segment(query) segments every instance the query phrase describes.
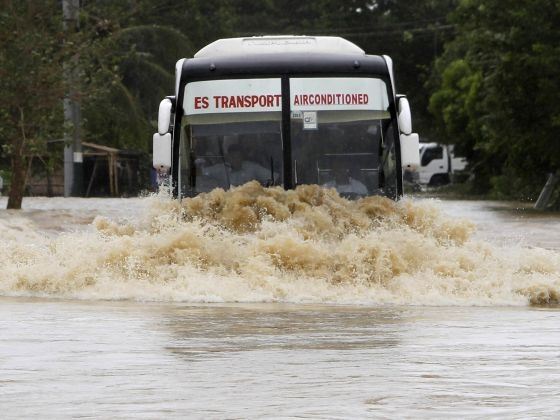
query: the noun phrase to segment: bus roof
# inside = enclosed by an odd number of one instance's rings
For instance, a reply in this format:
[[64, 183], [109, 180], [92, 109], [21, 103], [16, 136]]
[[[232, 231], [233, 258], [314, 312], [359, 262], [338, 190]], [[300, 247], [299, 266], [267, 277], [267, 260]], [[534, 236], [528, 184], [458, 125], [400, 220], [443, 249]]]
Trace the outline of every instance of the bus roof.
[[[255, 37], [221, 39], [210, 44], [202, 49], [192, 58], [178, 61], [178, 73], [182, 84], [186, 81], [255, 76], [302, 75], [330, 75], [334, 74], [345, 75], [375, 75], [383, 77], [390, 77], [392, 64], [389, 57], [365, 54], [364, 50], [349, 41], [339, 37], [321, 36], [263, 36]], [[180, 82], [178, 78], [176, 87], [177, 93]]]
[[213, 58], [225, 56], [240, 55], [257, 55], [275, 53], [324, 53], [365, 55], [364, 51], [356, 45], [349, 41], [340, 37], [324, 36], [283, 36], [263, 36], [253, 37], [220, 39], [210, 44], [203, 48], [194, 55], [195, 58]]

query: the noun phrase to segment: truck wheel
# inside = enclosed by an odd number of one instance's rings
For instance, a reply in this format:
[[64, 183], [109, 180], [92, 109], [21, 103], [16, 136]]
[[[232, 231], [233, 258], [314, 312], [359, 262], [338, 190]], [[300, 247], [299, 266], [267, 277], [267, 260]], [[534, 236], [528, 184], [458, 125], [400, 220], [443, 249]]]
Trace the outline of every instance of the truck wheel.
[[434, 186], [434, 187], [446, 185], [450, 183], [450, 179], [448, 174], [436, 174], [432, 176], [428, 185], [430, 186]]

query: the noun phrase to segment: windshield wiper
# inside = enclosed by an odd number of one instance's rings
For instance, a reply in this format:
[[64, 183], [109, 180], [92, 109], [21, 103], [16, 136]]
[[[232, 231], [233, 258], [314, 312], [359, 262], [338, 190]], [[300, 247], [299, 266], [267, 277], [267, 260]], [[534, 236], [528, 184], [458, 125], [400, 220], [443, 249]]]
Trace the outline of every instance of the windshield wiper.
[[270, 157], [270, 179], [268, 183], [267, 182], [267, 187], [273, 186], [275, 185], [274, 174], [274, 161], [272, 155]]

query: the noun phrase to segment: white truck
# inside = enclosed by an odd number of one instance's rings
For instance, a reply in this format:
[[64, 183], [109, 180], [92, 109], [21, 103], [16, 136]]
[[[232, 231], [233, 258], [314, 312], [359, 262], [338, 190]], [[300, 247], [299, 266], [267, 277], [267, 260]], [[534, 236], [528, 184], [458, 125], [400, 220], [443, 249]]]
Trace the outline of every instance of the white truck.
[[454, 176], [465, 171], [467, 164], [467, 160], [463, 157], [456, 157], [454, 151], [454, 146], [435, 143], [420, 143], [419, 149], [420, 153], [420, 165], [417, 170], [417, 182], [424, 185], [439, 186], [448, 184], [452, 181]]
[[288, 36], [265, 36], [258, 37], [223, 39], [213, 42], [188, 59], [180, 59], [176, 65], [175, 93], [161, 101], [158, 118], [158, 131], [153, 137], [153, 167], [161, 173], [169, 173], [173, 193], [177, 198], [193, 196], [218, 187], [226, 189], [254, 179], [267, 186], [277, 185], [289, 190], [300, 184], [315, 184], [336, 188], [341, 194], [351, 198], [369, 195], [384, 195], [397, 200], [403, 193], [403, 169], [413, 169], [419, 165], [419, 137], [412, 130], [410, 107], [406, 97], [395, 93], [392, 60], [387, 56], [368, 55], [355, 44], [338, 37]]

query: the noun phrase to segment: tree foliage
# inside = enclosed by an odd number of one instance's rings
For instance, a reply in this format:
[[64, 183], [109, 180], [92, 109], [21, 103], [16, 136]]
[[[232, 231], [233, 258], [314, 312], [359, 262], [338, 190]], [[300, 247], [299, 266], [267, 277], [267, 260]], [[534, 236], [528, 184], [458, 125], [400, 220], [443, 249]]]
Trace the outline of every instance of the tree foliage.
[[471, 160], [476, 177], [476, 185], [479, 189], [492, 190], [498, 194], [523, 198], [535, 198], [546, 179], [547, 173], [560, 170], [560, 104], [555, 98], [560, 88], [559, 70], [560, 66], [560, 4], [553, 0], [462, 0], [450, 19], [458, 27], [456, 38], [446, 46], [446, 51], [438, 61], [439, 78], [436, 89], [430, 99], [430, 108], [442, 136], [450, 142], [458, 144]]
[[61, 137], [63, 129], [61, 107], [64, 90], [63, 78], [60, 70], [65, 57], [61, 19], [52, 15], [51, 11], [57, 2], [48, 0], [37, 2], [3, 0], [0, 15], [0, 96], [0, 143], [4, 157], [9, 161], [12, 187], [8, 202], [8, 208], [20, 208], [22, 195], [29, 169], [30, 158], [35, 154], [44, 153], [46, 146], [46, 140]]

